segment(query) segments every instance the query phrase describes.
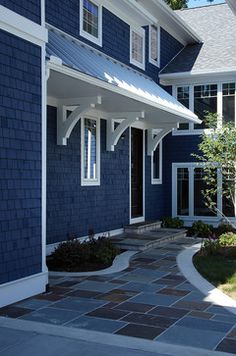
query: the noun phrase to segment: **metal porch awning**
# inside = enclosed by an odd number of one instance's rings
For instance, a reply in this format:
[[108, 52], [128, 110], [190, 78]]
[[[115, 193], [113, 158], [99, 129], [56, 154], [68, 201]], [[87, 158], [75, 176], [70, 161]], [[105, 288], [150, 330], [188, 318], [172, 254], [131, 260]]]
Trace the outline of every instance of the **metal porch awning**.
[[[112, 150], [125, 129], [134, 123], [149, 131], [150, 150], [154, 148], [159, 142], [172, 128], [177, 127], [178, 123], [201, 122], [196, 115], [186, 108], [151, 79], [139, 72], [113, 59], [73, 38], [53, 29], [49, 29], [49, 41], [47, 45], [47, 65], [50, 73], [48, 81], [48, 97], [56, 99], [58, 108], [58, 144], [65, 145], [76, 123], [84, 114], [96, 115], [107, 120], [107, 149]], [[112, 123], [113, 119], [121, 119], [120, 125], [115, 129]], [[152, 132], [155, 128], [155, 138], [153, 142]], [[67, 115], [69, 109], [72, 114]]]

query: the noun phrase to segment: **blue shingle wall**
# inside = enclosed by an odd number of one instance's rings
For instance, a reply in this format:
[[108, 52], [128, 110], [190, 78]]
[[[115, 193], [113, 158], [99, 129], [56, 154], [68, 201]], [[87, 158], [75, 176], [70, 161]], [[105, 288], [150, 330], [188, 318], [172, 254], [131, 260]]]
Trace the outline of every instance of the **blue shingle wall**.
[[114, 152], [107, 152], [105, 147], [106, 129], [105, 121], [101, 120], [101, 186], [81, 186], [81, 164], [80, 121], [74, 128], [66, 146], [57, 146], [56, 141], [56, 120], [57, 110], [53, 107], [48, 107], [48, 115], [47, 172], [47, 243], [52, 243], [65, 240], [68, 234], [74, 233], [78, 236], [83, 236], [88, 234], [88, 230], [92, 229], [96, 232], [101, 232], [119, 228], [129, 223], [129, 136], [127, 130], [124, 139], [120, 139], [116, 147]]
[[0, 0], [0, 4], [21, 15], [39, 24], [41, 23], [41, 1], [39, 0]]
[[161, 55], [161, 68], [162, 68], [170, 62], [171, 60], [184, 46], [180, 43], [166, 31], [162, 28], [161, 29], [161, 49], [160, 47]]
[[164, 213], [169, 216], [171, 215], [172, 203], [172, 163], [176, 163], [181, 162], [181, 163], [188, 162], [194, 162], [197, 160], [190, 154], [195, 153], [199, 153], [197, 147], [200, 142], [200, 137], [196, 135], [186, 136], [173, 136], [170, 132], [163, 141], [163, 167], [164, 199]]
[[41, 271], [41, 52], [40, 48], [6, 32], [0, 30], [0, 284], [21, 278]]
[[[69, 0], [71, 1], [62, 0], [59, 2], [56, 0], [46, 0], [46, 21], [52, 25], [94, 47], [108, 55], [142, 72], [144, 72], [137, 67], [130, 64], [130, 26], [105, 8], [103, 8], [103, 47], [100, 47], [85, 39], [79, 35], [79, 13], [80, 13], [78, 0]], [[161, 33], [161, 68], [166, 64], [178, 53], [182, 46], [179, 42], [169, 35], [166, 31], [162, 30]], [[158, 68], [149, 62], [148, 39], [148, 27], [145, 27], [146, 60], [146, 68], [145, 73], [156, 81], [158, 81]]]

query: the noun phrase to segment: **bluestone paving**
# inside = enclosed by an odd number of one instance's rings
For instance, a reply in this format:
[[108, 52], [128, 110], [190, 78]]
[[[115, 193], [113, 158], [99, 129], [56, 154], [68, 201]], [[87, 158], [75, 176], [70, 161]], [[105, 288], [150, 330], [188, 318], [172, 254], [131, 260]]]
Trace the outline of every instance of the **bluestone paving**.
[[127, 322], [123, 321], [110, 320], [106, 319], [98, 318], [93, 318], [85, 316], [82, 316], [66, 324], [66, 326], [76, 328], [92, 330], [103, 332], [113, 333], [114, 332], [120, 329], [126, 325], [127, 325]]
[[197, 329], [193, 329], [186, 327], [179, 326], [173, 325], [166, 331], [158, 337], [157, 336], [156, 341], [166, 342], [172, 344], [184, 345], [203, 348], [204, 349], [215, 349], [220, 341], [222, 340], [225, 334], [222, 332], [209, 331]]
[[[111, 334], [130, 336], [143, 339], [160, 341], [178, 345], [198, 347], [208, 350], [218, 350], [234, 353], [236, 340], [236, 316], [222, 307], [213, 304], [205, 300], [205, 296], [182, 275], [177, 266], [176, 259], [177, 255], [184, 247], [196, 243], [193, 239], [185, 238], [137, 254], [131, 260], [130, 267], [121, 272], [102, 276], [78, 277], [53, 277], [50, 281], [50, 291], [10, 306], [0, 309], [0, 315], [9, 317], [41, 322], [48, 324], [61, 325], [69, 330], [78, 329], [101, 331]], [[8, 335], [4, 340], [7, 346]], [[59, 351], [58, 355], [62, 354], [63, 347]], [[92, 351], [88, 355], [94, 355]], [[137, 350], [135, 356], [139, 355]], [[100, 355], [106, 356], [106, 353]]]

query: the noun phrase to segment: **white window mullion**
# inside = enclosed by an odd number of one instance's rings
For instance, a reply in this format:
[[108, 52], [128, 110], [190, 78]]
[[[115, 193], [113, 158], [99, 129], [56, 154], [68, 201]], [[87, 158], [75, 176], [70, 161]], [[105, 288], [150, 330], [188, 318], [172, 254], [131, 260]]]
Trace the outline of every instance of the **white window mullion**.
[[189, 216], [193, 217], [194, 215], [194, 166], [193, 168], [192, 166], [188, 168], [189, 172]]
[[222, 83], [218, 83], [217, 88], [217, 114], [218, 116], [217, 127], [220, 128], [222, 127], [223, 109], [223, 92], [222, 87], [223, 87]]
[[221, 214], [218, 212], [221, 211], [222, 213], [223, 209], [223, 204], [222, 187], [223, 183], [222, 174], [220, 170], [221, 169], [217, 169], [217, 183], [218, 187], [217, 192], [217, 209], [220, 211], [217, 211], [217, 216], [220, 217], [221, 217]]

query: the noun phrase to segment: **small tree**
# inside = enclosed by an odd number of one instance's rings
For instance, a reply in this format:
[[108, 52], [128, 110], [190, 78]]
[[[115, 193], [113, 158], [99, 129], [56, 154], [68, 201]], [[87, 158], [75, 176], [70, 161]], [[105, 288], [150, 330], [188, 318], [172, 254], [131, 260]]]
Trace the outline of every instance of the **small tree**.
[[[234, 208], [236, 207], [235, 195], [236, 179], [236, 127], [231, 123], [223, 123], [222, 128], [217, 124], [218, 118], [216, 114], [208, 113], [205, 118], [207, 126], [211, 128], [208, 132], [203, 133], [201, 142], [198, 147], [201, 154], [192, 154], [203, 164], [205, 188], [202, 193], [207, 207], [213, 211], [219, 214], [228, 221], [227, 217], [224, 214], [217, 206], [216, 200], [215, 198], [217, 194], [221, 194], [222, 198], [230, 200]], [[216, 172], [220, 173], [219, 177], [222, 177], [222, 184], [219, 184]]]
[[178, 10], [189, 7], [187, 6], [188, 0], [165, 0], [168, 5], [174, 10]]

